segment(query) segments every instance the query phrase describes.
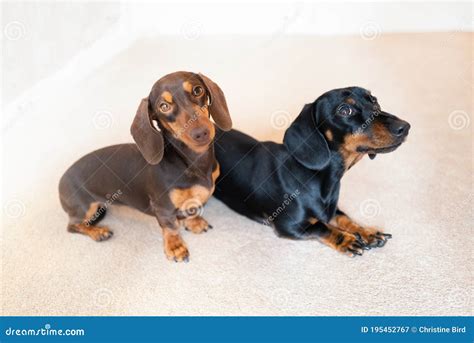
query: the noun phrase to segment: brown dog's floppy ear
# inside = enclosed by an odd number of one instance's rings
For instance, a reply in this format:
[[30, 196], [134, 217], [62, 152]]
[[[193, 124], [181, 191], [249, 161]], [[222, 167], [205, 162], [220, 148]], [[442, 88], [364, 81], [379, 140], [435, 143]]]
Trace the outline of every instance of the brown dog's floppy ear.
[[296, 160], [307, 168], [314, 170], [320, 170], [330, 162], [330, 151], [327, 143], [323, 135], [317, 127], [317, 120], [318, 102], [305, 105], [301, 112], [285, 133], [283, 142], [289, 152]]
[[151, 120], [149, 109], [149, 102], [148, 98], [141, 99], [141, 101], [131, 127], [131, 133], [142, 155], [149, 164], [155, 165], [159, 163], [163, 156], [163, 148], [164, 146], [162, 133], [155, 128]]
[[232, 127], [232, 123], [224, 94], [220, 87], [215, 83], [203, 74], [199, 73], [201, 79], [205, 85], [209, 93], [210, 101], [209, 109], [210, 113], [218, 127], [225, 131], [229, 131]]

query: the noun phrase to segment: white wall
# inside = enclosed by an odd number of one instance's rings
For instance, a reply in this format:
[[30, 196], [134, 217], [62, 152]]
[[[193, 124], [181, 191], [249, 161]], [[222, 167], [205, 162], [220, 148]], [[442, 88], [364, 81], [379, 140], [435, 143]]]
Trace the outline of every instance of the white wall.
[[472, 31], [472, 3], [435, 2], [413, 3], [401, 2], [389, 3], [331, 2], [285, 2], [276, 4], [269, 2], [224, 3], [220, 2], [197, 3], [171, 2], [138, 2], [134, 1], [116, 2], [52, 2], [2, 2], [2, 108], [8, 113], [15, 111], [24, 111], [25, 104], [34, 101], [34, 96], [45, 89], [53, 90], [64, 80], [70, 82], [85, 75], [142, 36], [149, 36], [165, 34], [180, 35], [192, 40], [206, 34], [259, 34], [272, 35], [295, 34], [360, 34], [369, 39], [383, 33], [395, 32], [452, 31]]
[[4, 103], [8, 103], [40, 80], [57, 71], [81, 51], [85, 50], [111, 30], [118, 22], [121, 16], [119, 4], [91, 2], [86, 4], [77, 2], [26, 2], [18, 1], [2, 3], [2, 27], [3, 31], [2, 48], [2, 76], [3, 90], [2, 94]]
[[127, 19], [134, 29], [153, 34], [180, 34], [194, 28], [204, 34], [270, 34], [281, 31], [290, 34], [358, 34], [365, 25], [372, 23], [381, 33], [392, 32], [412, 32], [472, 30], [472, 5], [468, 2], [389, 2], [385, 1], [375, 2], [338, 1], [318, 2], [299, 1], [278, 3], [247, 1], [243, 3], [228, 3], [221, 1], [204, 5], [196, 3], [186, 4], [179, 2], [157, 4], [149, 3], [138, 6], [134, 3], [125, 4]]

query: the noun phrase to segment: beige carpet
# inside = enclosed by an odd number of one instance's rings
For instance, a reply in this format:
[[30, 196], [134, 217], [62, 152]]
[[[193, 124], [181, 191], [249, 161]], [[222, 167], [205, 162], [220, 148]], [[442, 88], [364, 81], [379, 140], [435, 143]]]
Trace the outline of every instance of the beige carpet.
[[[140, 41], [77, 84], [61, 84], [61, 91], [44, 97], [41, 107], [27, 108], [3, 132], [3, 156], [2, 313], [6, 315], [468, 315], [472, 314], [472, 75], [472, 35], [457, 33], [384, 35], [368, 41], [358, 37], [203, 37], [193, 41], [182, 37], [152, 38]], [[394, 235], [385, 248], [370, 251], [360, 258], [347, 258], [316, 242], [297, 242], [277, 238], [271, 230], [236, 214], [213, 198], [206, 207], [205, 216], [216, 228], [202, 235], [183, 232], [191, 253], [190, 264], [177, 264], [166, 261], [162, 249], [162, 238], [155, 219], [127, 208], [113, 207], [103, 222], [116, 233], [108, 242], [96, 243], [86, 237], [66, 233], [67, 217], [58, 203], [57, 183], [64, 170], [83, 154], [102, 146], [131, 141], [129, 126], [140, 99], [147, 94], [153, 82], [162, 75], [175, 70], [201, 71], [219, 83], [225, 92], [236, 127], [263, 139], [280, 140], [290, 120], [296, 116], [304, 103], [312, 101], [324, 91], [337, 87], [358, 85], [371, 89], [385, 109], [409, 121], [412, 127], [408, 142], [394, 153], [363, 160], [344, 177], [340, 203], [342, 208], [362, 224], [378, 225]]]

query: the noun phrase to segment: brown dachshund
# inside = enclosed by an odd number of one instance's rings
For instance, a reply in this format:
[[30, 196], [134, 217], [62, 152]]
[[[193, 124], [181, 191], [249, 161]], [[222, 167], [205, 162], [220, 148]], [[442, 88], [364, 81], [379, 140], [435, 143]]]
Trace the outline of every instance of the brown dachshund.
[[131, 132], [136, 144], [123, 144], [107, 147], [93, 152], [83, 157], [71, 166], [61, 178], [59, 186], [60, 199], [62, 206], [69, 216], [68, 231], [87, 235], [96, 241], [102, 241], [112, 237], [112, 232], [106, 227], [100, 227], [96, 225], [104, 216], [108, 206], [113, 203], [127, 205], [156, 217], [163, 231], [164, 250], [167, 257], [175, 261], [188, 261], [189, 252], [179, 232], [180, 225], [195, 233], [202, 233], [212, 226], [201, 216], [202, 208], [214, 191], [214, 183], [219, 173], [219, 166], [215, 158], [213, 143], [216, 129], [210, 119], [211, 114], [217, 126], [224, 130], [231, 130], [232, 123], [223, 92], [215, 83], [204, 75], [187, 72], [176, 72], [165, 76], [155, 83], [148, 97], [141, 101], [131, 128]]

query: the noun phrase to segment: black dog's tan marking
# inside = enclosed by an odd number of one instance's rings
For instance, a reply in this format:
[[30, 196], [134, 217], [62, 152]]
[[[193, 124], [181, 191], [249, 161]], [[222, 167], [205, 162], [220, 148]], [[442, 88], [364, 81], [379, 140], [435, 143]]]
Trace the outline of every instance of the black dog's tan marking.
[[384, 233], [377, 229], [371, 228], [365, 228], [359, 225], [349, 218], [346, 214], [339, 210], [337, 210], [333, 220], [337, 226], [339, 228], [354, 235], [363, 242], [363, 245], [371, 248], [376, 247], [380, 247], [384, 246], [388, 239], [393, 236], [390, 234]]
[[[216, 183], [215, 195], [234, 210], [254, 220], [270, 224], [280, 236], [297, 239], [316, 239], [349, 256], [360, 255], [367, 249], [383, 246], [390, 235], [377, 230], [362, 228], [337, 208], [341, 179], [345, 172], [366, 155], [373, 159], [377, 154], [391, 152], [401, 145], [408, 134], [410, 126], [407, 122], [381, 110], [376, 98], [367, 90], [357, 87], [331, 90], [322, 95], [313, 103], [306, 105], [285, 133], [283, 144], [260, 142], [236, 130], [225, 132], [219, 131], [217, 135], [216, 155], [221, 167], [221, 174]], [[288, 200], [297, 190], [299, 195]], [[277, 213], [273, 216], [263, 215]]]
[[338, 228], [330, 225], [326, 225], [327, 230], [329, 231], [327, 235], [323, 235], [318, 238], [323, 243], [340, 252], [347, 255], [352, 257], [356, 255], [363, 255], [364, 245], [358, 237], [353, 234], [339, 230]]
[[128, 205], [148, 214], [155, 216], [163, 231], [163, 241], [165, 254], [170, 260], [187, 261], [189, 254], [187, 247], [180, 235], [179, 231], [181, 224], [196, 233], [205, 232], [210, 226], [202, 217], [193, 215], [194, 207], [202, 207], [212, 194], [220, 167], [215, 159], [213, 141], [216, 129], [210, 119], [210, 115], [222, 130], [229, 130], [232, 125], [223, 91], [205, 75], [186, 72], [177, 72], [165, 76], [155, 83], [148, 97], [142, 100], [139, 106], [131, 128], [131, 132], [136, 144], [121, 144], [97, 150], [83, 157], [67, 170], [61, 179], [59, 187], [61, 204], [69, 216], [68, 231], [87, 235], [98, 242], [112, 237], [112, 233], [108, 228], [95, 226], [105, 215], [107, 206], [113, 203]]

